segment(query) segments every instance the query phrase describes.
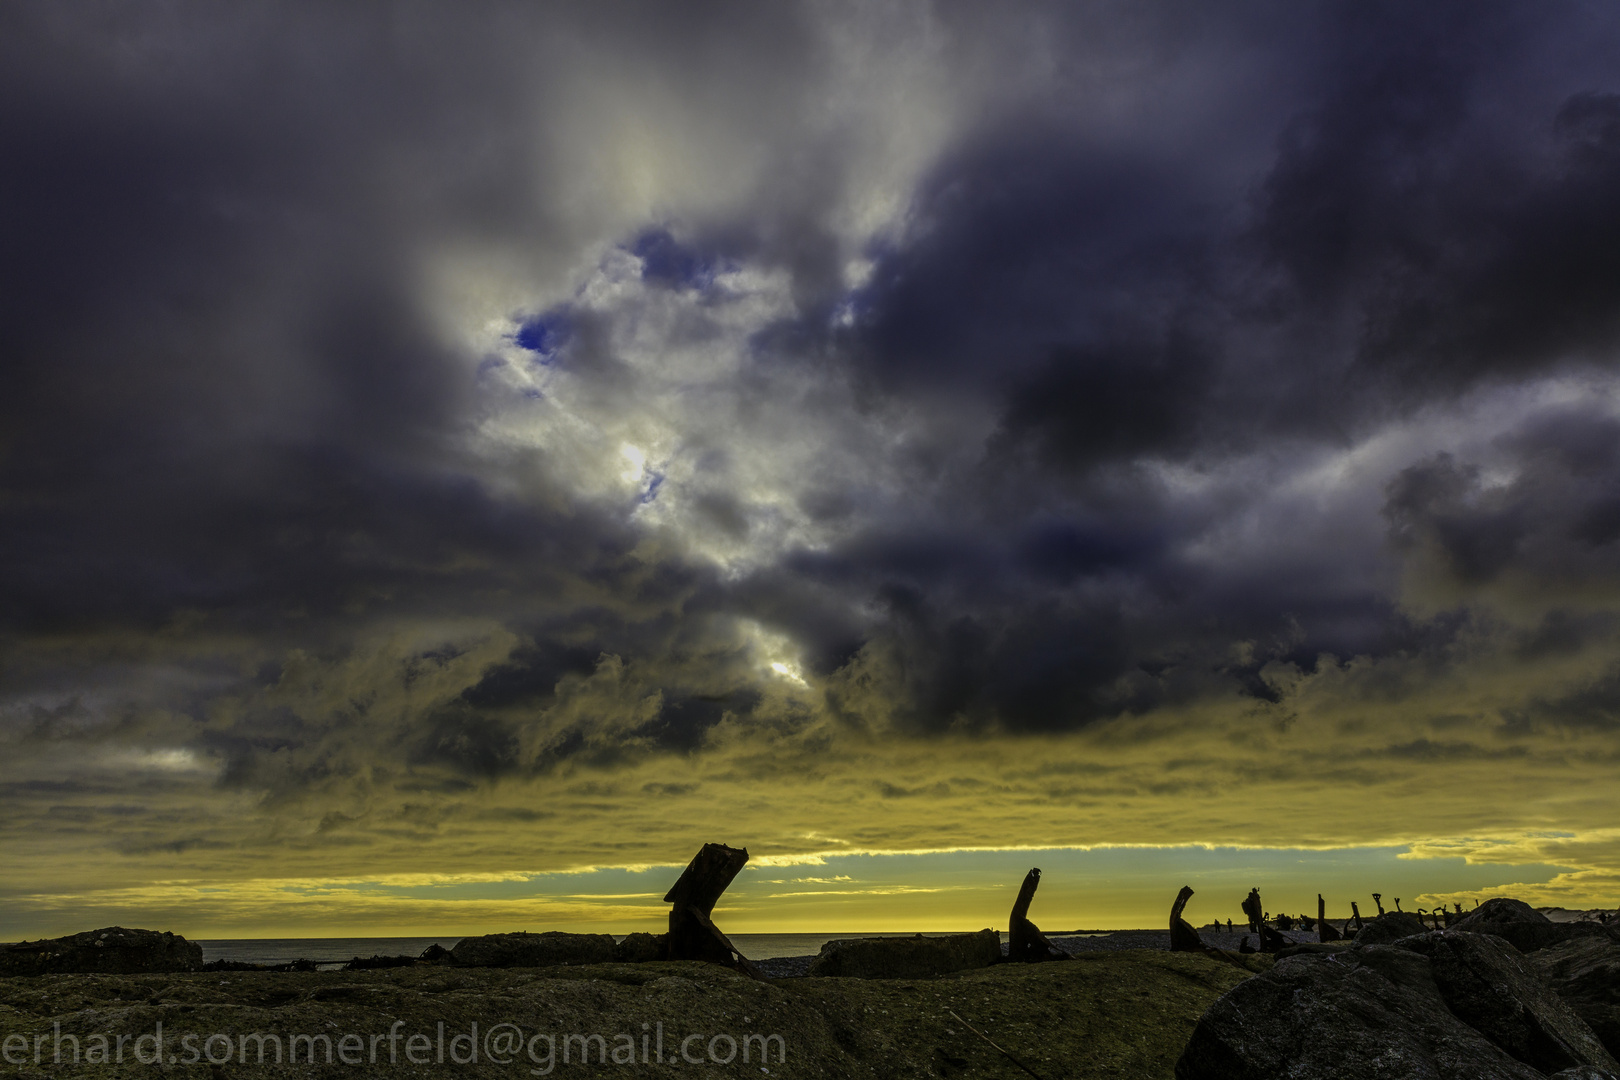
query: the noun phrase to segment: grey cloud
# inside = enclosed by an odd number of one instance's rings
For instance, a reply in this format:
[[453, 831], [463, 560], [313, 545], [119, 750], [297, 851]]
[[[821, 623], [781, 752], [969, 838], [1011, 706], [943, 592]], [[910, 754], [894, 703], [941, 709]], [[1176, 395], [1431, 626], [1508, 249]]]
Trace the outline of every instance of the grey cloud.
[[[237, 719], [183, 736], [226, 761], [223, 784], [304, 790], [363, 781], [368, 763], [447, 788], [652, 752], [696, 752], [725, 717], [763, 724], [765, 675], [739, 625], [786, 635], [833, 712], [860, 722], [859, 674], [907, 729], [1057, 730], [1207, 696], [1280, 698], [1262, 673], [1273, 659], [1311, 670], [1318, 655], [1446, 655], [1468, 619], [1404, 613], [1390, 583], [1396, 560], [1430, 552], [1463, 604], [1506, 576], [1608, 586], [1620, 523], [1613, 418], [1580, 410], [1520, 426], [1495, 451], [1516, 477], [1501, 486], [1463, 449], [1393, 461], [1376, 479], [1394, 539], [1320, 526], [1312, 545], [1247, 522], [1314, 463], [1479, 390], [1612, 367], [1620, 286], [1616, 96], [1597, 54], [1618, 28], [1603, 11], [1573, 6], [1246, 5], [1230, 15], [1028, 5], [994, 27], [971, 5], [927, 9], [940, 43], [913, 85], [882, 82], [912, 54], [846, 59], [822, 9], [750, 4], [346, 9], [288, 4], [236, 14], [195, 6], [87, 25], [58, 4], [8, 7], [0, 59], [0, 315], [9, 363], [0, 409], [0, 626], [18, 656], [61, 637], [194, 631], [239, 637], [229, 658], [181, 657], [211, 679], [165, 700], [197, 721], [228, 697]], [[275, 700], [294, 648], [339, 669], [386, 627], [459, 621], [504, 626], [515, 644], [457, 672], [458, 684], [409, 714]], [[1599, 616], [1547, 615], [1522, 657], [1595, 646], [1610, 632]], [[0, 684], [16, 700], [108, 666], [88, 644], [50, 673], [13, 665]], [[428, 646], [403, 649], [372, 682], [402, 684], [454, 663]], [[612, 489], [613, 454], [647, 433], [648, 475]], [[597, 425], [580, 443], [522, 441], [538, 426], [551, 435]], [[1051, 64], [1012, 65], [1031, 40], [1047, 40]], [[613, 686], [593, 683], [608, 656], [624, 665]]]
[[1500, 436], [1492, 468], [1506, 476], [1497, 481], [1487, 475], [1485, 465], [1459, 461], [1447, 453], [1405, 468], [1389, 483], [1385, 509], [1394, 542], [1406, 550], [1431, 552], [1460, 587], [1482, 586], [1509, 575], [1524, 578], [1554, 590], [1576, 586], [1595, 590], [1594, 600], [1606, 594], [1614, 584], [1614, 543], [1620, 534], [1613, 526], [1619, 479], [1612, 470], [1614, 438], [1619, 428], [1612, 416], [1581, 408], [1560, 408], [1534, 417], [1520, 429]]

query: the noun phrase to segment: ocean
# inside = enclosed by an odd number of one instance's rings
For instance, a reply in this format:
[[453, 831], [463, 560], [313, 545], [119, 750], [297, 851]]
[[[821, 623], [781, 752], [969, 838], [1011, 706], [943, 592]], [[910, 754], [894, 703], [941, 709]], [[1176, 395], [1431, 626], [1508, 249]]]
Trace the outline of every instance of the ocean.
[[[264, 964], [278, 964], [301, 959], [314, 961], [321, 967], [336, 967], [355, 957], [418, 955], [434, 943], [449, 949], [462, 939], [458, 936], [444, 937], [273, 938], [269, 939], [199, 939], [205, 962], [225, 960]], [[760, 960], [780, 957], [815, 955], [827, 941], [861, 937], [909, 937], [913, 934], [886, 932], [850, 932], [771, 934], [729, 934], [730, 941], [747, 957]]]

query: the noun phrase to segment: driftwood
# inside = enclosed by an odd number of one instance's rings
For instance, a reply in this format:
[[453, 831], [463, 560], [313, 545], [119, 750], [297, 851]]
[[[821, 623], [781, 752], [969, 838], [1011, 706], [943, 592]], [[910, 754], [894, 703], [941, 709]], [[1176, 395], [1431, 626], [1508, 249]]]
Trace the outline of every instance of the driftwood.
[[1294, 944], [1277, 931], [1263, 922], [1260, 935], [1262, 943], [1261, 952], [1275, 952]]
[[1181, 916], [1187, 902], [1195, 892], [1190, 886], [1183, 886], [1173, 904], [1170, 915], [1170, 950], [1180, 952], [1199, 952], [1206, 951], [1206, 947], [1196, 929]]
[[1033, 868], [1026, 875], [1010, 915], [1009, 936], [1009, 960], [1028, 963], [1050, 960], [1064, 960], [1073, 959], [1070, 954], [1054, 945], [1044, 936], [1036, 925], [1028, 919], [1027, 914], [1040, 879], [1041, 870]]
[[1250, 919], [1251, 931], [1259, 934], [1261, 941], [1260, 952], [1274, 952], [1288, 946], [1290, 942], [1268, 924], [1261, 899], [1257, 888], [1252, 888], [1250, 893], [1243, 903], [1243, 909]]
[[1264, 920], [1264, 911], [1257, 888], [1253, 888], [1240, 906], [1248, 918], [1249, 925], [1248, 929], [1250, 933], [1258, 933]]
[[1351, 905], [1352, 909], [1353, 920], [1355, 924], [1356, 932], [1359, 933], [1363, 927], [1363, 921], [1359, 912], [1359, 908], [1356, 902], [1352, 901]]
[[1381, 901], [1381, 893], [1371, 893], [1377, 907], [1379, 916], [1386, 914]]
[[707, 843], [697, 854], [663, 900], [674, 905], [670, 913], [665, 949], [667, 959], [702, 961], [720, 964], [758, 978], [762, 975], [751, 962], [741, 954], [712, 921], [711, 913], [719, 898], [748, 860], [747, 849], [734, 849], [718, 843]]
[[1183, 886], [1173, 904], [1170, 915], [1170, 950], [1177, 952], [1197, 952], [1243, 967], [1241, 963], [1224, 951], [1213, 948], [1206, 944], [1193, 926], [1181, 916], [1188, 900], [1195, 894], [1190, 886]]
[[1318, 894], [1318, 905], [1317, 928], [1319, 942], [1330, 942], [1342, 940], [1342, 934], [1327, 919], [1325, 913], [1325, 902], [1321, 894]]

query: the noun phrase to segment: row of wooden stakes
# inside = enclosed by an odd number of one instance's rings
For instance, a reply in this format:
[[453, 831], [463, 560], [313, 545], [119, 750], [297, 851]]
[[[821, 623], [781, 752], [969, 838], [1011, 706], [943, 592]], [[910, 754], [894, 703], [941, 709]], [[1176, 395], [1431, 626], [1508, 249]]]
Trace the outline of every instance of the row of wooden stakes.
[[[664, 952], [667, 959], [704, 961], [721, 964], [757, 977], [760, 973], [713, 922], [711, 913], [721, 895], [748, 861], [748, 851], [710, 842], [695, 856], [663, 900], [672, 904]], [[1033, 867], [1025, 877], [1009, 916], [1009, 961], [1034, 962], [1071, 959], [1071, 954], [1051, 942], [1027, 916], [1040, 881], [1041, 869]], [[1310, 920], [1278, 916], [1275, 921], [1263, 909], [1257, 888], [1252, 890], [1241, 906], [1249, 920], [1249, 932], [1259, 934], [1261, 952], [1275, 951], [1291, 944], [1279, 931]], [[1195, 891], [1183, 885], [1172, 906], [1169, 923], [1171, 951], [1198, 952], [1231, 960], [1230, 953], [1208, 946], [1181, 914]], [[1326, 904], [1320, 893], [1314, 927], [1322, 943], [1353, 936], [1364, 925], [1357, 903], [1351, 903], [1353, 929], [1338, 930], [1326, 916]], [[1426, 915], [1434, 919], [1437, 930], [1463, 915], [1460, 903], [1454, 913], [1443, 908], [1412, 913], [1421, 923]], [[1373, 894], [1380, 916], [1385, 914], [1380, 893]]]

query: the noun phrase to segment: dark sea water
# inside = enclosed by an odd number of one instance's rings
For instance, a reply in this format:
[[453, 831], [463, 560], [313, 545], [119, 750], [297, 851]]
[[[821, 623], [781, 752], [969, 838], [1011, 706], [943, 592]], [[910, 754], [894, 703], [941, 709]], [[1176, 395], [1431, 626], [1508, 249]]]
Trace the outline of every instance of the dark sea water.
[[[461, 937], [226, 939], [198, 939], [206, 962], [220, 959], [265, 964], [278, 964], [300, 959], [311, 960], [323, 965], [339, 965], [356, 956], [416, 956], [435, 943], [449, 950]], [[827, 941], [858, 937], [908, 937], [912, 934], [847, 931], [843, 932], [775, 934], [730, 934], [730, 940], [747, 958], [760, 960], [781, 957], [815, 955]]]

